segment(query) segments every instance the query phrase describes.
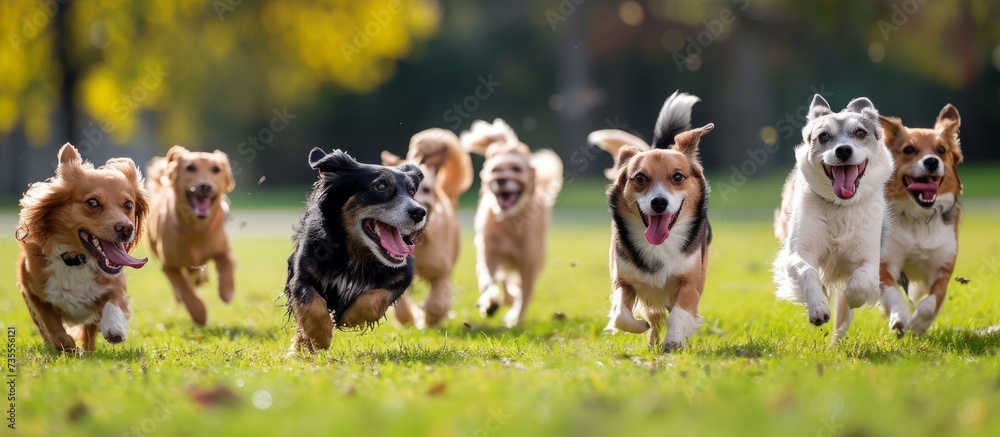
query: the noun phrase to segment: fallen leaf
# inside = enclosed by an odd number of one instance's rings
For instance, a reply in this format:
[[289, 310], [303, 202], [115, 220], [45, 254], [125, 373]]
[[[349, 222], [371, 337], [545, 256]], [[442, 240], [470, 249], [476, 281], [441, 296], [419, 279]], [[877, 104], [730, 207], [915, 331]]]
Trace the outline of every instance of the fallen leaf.
[[67, 412], [67, 419], [71, 422], [78, 423], [89, 415], [89, 409], [86, 404], [81, 401], [77, 401]]
[[236, 406], [242, 403], [241, 399], [237, 393], [227, 386], [221, 383], [209, 388], [189, 387], [187, 391], [188, 396], [197, 404], [202, 407], [232, 406]]
[[443, 381], [435, 384], [430, 387], [426, 393], [430, 396], [438, 396], [444, 394], [447, 388], [447, 384]]

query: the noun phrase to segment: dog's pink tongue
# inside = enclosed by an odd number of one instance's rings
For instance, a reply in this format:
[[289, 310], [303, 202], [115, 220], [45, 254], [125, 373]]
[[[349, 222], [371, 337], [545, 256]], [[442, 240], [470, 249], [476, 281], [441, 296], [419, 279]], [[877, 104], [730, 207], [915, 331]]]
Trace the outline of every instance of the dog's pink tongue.
[[855, 165], [837, 166], [831, 167], [831, 171], [834, 177], [833, 184], [833, 188], [836, 195], [843, 199], [848, 199], [854, 196], [855, 192], [855, 187], [856, 181], [859, 175], [859, 166]]
[[907, 190], [921, 193], [921, 198], [926, 199], [931, 199], [938, 194], [938, 184], [931, 182], [913, 182], [907, 186]]
[[101, 241], [101, 245], [105, 255], [110, 262], [114, 264], [136, 268], [142, 268], [147, 262], [149, 258], [144, 258], [140, 259], [133, 257], [127, 253], [121, 243], [114, 243], [102, 240]]
[[379, 224], [378, 227], [380, 239], [380, 243], [382, 247], [395, 256], [400, 257], [405, 257], [413, 253], [414, 249], [414, 245], [409, 245], [404, 242], [398, 229], [394, 227], [382, 224]]
[[196, 197], [192, 199], [192, 205], [195, 211], [195, 214], [201, 218], [204, 218], [208, 216], [211, 208], [211, 199], [206, 197], [207, 198], [198, 198]]
[[670, 222], [673, 216], [671, 215], [654, 215], [652, 216], [648, 216], [648, 227], [644, 234], [648, 242], [653, 245], [661, 245], [668, 237], [670, 232], [669, 227]]

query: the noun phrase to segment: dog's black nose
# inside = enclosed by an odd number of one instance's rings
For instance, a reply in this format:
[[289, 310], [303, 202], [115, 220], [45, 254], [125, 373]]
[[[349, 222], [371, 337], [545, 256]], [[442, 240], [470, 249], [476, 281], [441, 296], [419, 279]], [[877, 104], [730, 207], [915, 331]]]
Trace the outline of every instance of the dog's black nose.
[[852, 155], [853, 150], [851, 146], [841, 145], [843, 146], [838, 146], [835, 150], [835, 154], [838, 159], [845, 161], [849, 159]]
[[929, 171], [935, 171], [939, 168], [940, 160], [936, 157], [931, 157], [924, 159], [923, 164], [925, 168]]
[[660, 197], [656, 197], [651, 200], [650, 205], [653, 210], [657, 213], [662, 213], [666, 210], [668, 203], [666, 198]]
[[422, 207], [415, 207], [408, 210], [408, 214], [415, 223], [420, 223], [426, 215], [426, 210]]
[[114, 225], [114, 229], [116, 233], [118, 240], [124, 242], [131, 241], [134, 233], [134, 224], [127, 222], [119, 222]]
[[212, 189], [211, 185], [202, 183], [196, 186], [196, 190], [197, 194], [204, 196], [211, 194]]

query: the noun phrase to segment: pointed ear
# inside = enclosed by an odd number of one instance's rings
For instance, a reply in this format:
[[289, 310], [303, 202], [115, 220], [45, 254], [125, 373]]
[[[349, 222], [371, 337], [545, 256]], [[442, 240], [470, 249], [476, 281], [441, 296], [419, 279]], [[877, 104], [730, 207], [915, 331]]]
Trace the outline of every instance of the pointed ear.
[[226, 193], [232, 192], [235, 188], [235, 179], [231, 167], [228, 155], [226, 153], [216, 149], [213, 153], [221, 165], [226, 185]]
[[167, 162], [173, 162], [177, 161], [182, 154], [189, 153], [189, 150], [179, 145], [175, 145], [169, 149], [166, 155]]
[[674, 149], [683, 153], [690, 159], [694, 161], [698, 161], [698, 147], [702, 136], [714, 129], [714, 124], [710, 123], [702, 127], [689, 130], [676, 135], [674, 139]]
[[948, 104], [940, 111], [935, 124], [935, 129], [957, 137], [958, 130], [961, 122], [958, 110], [952, 104]]
[[380, 157], [381, 157], [382, 165], [389, 166], [396, 166], [404, 162], [399, 156], [387, 151], [382, 151]]
[[861, 114], [873, 120], [873, 121], [878, 120], [879, 115], [878, 111], [870, 100], [864, 97], [852, 99], [847, 106], [845, 110]]
[[78, 169], [83, 165], [83, 161], [77, 149], [71, 143], [65, 143], [59, 150], [57, 154], [59, 162], [56, 168], [56, 172], [57, 176], [63, 175], [70, 171]]
[[890, 146], [903, 132], [905, 129], [900, 119], [896, 117], [892, 117], [880, 116], [879, 119], [883, 129], [885, 137], [884, 143], [885, 141], [886, 146]]
[[407, 162], [394, 166], [412, 180], [415, 186], [419, 186], [424, 178], [424, 174], [417, 165]]
[[807, 116], [807, 120], [812, 120], [822, 116], [827, 115], [833, 113], [828, 102], [819, 94], [816, 94], [813, 99], [811, 103], [809, 112]]
[[332, 151], [331, 153], [327, 154], [320, 148], [316, 147], [309, 153], [309, 161], [310, 167], [320, 172], [333, 173], [337, 173], [357, 168], [359, 166], [358, 162], [345, 152], [338, 149]]

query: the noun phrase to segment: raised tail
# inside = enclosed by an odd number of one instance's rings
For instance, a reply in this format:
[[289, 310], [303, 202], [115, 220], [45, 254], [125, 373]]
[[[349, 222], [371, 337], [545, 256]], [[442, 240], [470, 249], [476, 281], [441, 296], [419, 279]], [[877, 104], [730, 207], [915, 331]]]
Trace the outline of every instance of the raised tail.
[[511, 127], [503, 119], [497, 118], [492, 124], [482, 120], [477, 120], [472, 123], [470, 130], [463, 132], [460, 137], [461, 145], [465, 150], [482, 155], [486, 155], [489, 148], [498, 145], [515, 144], [519, 143], [518, 137]]
[[642, 139], [634, 135], [624, 131], [616, 129], [605, 129], [592, 132], [588, 136], [588, 143], [593, 144], [612, 155], [614, 159], [614, 167], [605, 170], [605, 176], [609, 179], [613, 179], [619, 165], [618, 158], [618, 153], [620, 149], [626, 145], [631, 145], [636, 147], [643, 151], [649, 150], [650, 146]]
[[700, 101], [699, 97], [689, 94], [675, 91], [665, 102], [659, 114], [654, 131], [652, 147], [658, 149], [668, 149], [674, 143], [674, 137], [678, 134], [691, 129], [691, 114], [694, 104]]
[[146, 168], [145, 173], [145, 183], [147, 191], [151, 193], [157, 193], [164, 185], [163, 178], [167, 177], [167, 160], [163, 157], [157, 157], [152, 158]]
[[411, 138], [407, 158], [411, 162], [420, 162], [436, 170], [436, 184], [450, 199], [453, 205], [457, 206], [458, 198], [470, 188], [473, 180], [473, 174], [471, 158], [462, 145], [459, 139], [452, 131], [438, 128], [432, 128], [417, 133]]
[[543, 149], [531, 154], [530, 163], [535, 172], [536, 189], [545, 194], [545, 198], [548, 207], [554, 205], [563, 185], [563, 165], [561, 160], [557, 154], [551, 150], [547, 149]]

